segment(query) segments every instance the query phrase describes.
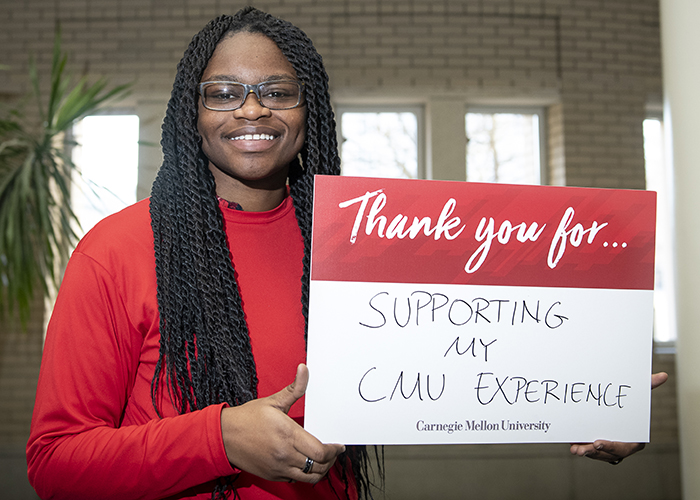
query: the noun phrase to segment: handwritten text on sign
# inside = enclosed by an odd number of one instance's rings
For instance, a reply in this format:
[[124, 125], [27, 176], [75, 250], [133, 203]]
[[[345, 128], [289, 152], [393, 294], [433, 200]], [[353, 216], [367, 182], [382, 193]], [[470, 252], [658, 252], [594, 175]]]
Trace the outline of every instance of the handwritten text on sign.
[[654, 194], [649, 192], [351, 178], [316, 177], [308, 353], [311, 378], [306, 400], [306, 428], [323, 441], [386, 444], [589, 441], [600, 438], [628, 441], [648, 441], [654, 234]]

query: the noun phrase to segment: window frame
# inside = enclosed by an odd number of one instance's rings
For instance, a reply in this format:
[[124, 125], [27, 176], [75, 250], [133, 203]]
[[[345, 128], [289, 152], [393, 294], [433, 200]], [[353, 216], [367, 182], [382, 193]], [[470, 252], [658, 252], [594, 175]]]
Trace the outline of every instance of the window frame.
[[[464, 122], [465, 136], [468, 142], [468, 137], [466, 136], [467, 114], [471, 113], [486, 114], [525, 114], [538, 116], [538, 126], [539, 164], [539, 185], [548, 185], [549, 181], [548, 172], [548, 161], [547, 129], [546, 120], [547, 116], [546, 107], [542, 106], [512, 105], [478, 105], [466, 104], [464, 112]], [[466, 170], [465, 171], [465, 177], [469, 183]], [[465, 149], [465, 163], [467, 153]]]
[[[140, 149], [142, 145], [141, 138], [141, 132], [142, 122], [141, 118], [133, 108], [129, 107], [115, 107], [101, 109], [94, 113], [84, 116], [70, 127], [66, 137], [72, 142], [78, 139], [74, 131], [77, 124], [90, 117], [111, 117], [134, 116], [138, 119], [137, 136], [136, 178], [136, 182], [134, 189], [135, 200], [126, 202], [126, 207], [139, 200], [138, 195], [138, 189], [140, 176], [141, 162], [141, 153]], [[92, 225], [87, 225], [78, 232], [81, 238], [88, 232]], [[69, 154], [73, 159], [74, 148], [82, 146], [71, 144]], [[70, 188], [72, 191], [75, 187], [75, 180], [72, 178]], [[80, 170], [82, 166], [78, 160], [75, 164], [77, 169]], [[109, 192], [109, 186], [97, 186], [105, 189]], [[73, 175], [83, 175], [78, 172], [74, 172]], [[71, 205], [75, 202], [72, 198]], [[74, 210], [79, 210], [76, 206]]]
[[[670, 327], [670, 334], [671, 338], [668, 340], [657, 340], [656, 335], [656, 326], [655, 321], [652, 326], [653, 332], [653, 348], [655, 353], [662, 354], [675, 354], [678, 336], [677, 309], [677, 302], [675, 286], [676, 274], [676, 259], [673, 213], [674, 198], [673, 190], [672, 177], [666, 172], [667, 176], [667, 180], [671, 181], [666, 185], [667, 207], [669, 218], [670, 248], [670, 271], [673, 280], [670, 292], [671, 298], [670, 310], [674, 318]], [[650, 120], [656, 120], [660, 122], [661, 130], [661, 149], [662, 159], [664, 163], [664, 169], [672, 168], [669, 162], [668, 155], [666, 151], [667, 146], [666, 141], [667, 140], [663, 110], [649, 108], [645, 115], [643, 121]], [[646, 169], [647, 165], [646, 160], [646, 149], [645, 152], [645, 189], [648, 190]], [[657, 220], [659, 216], [659, 210], [657, 205]], [[659, 255], [655, 255], [655, 264], [657, 256]], [[658, 233], [656, 236], [658, 242]]]
[[341, 169], [342, 167], [342, 151], [344, 140], [342, 128], [342, 117], [343, 113], [398, 113], [409, 112], [415, 114], [417, 123], [416, 138], [417, 171], [416, 176], [417, 179], [426, 179], [426, 144], [425, 121], [425, 113], [424, 106], [413, 104], [400, 105], [370, 104], [335, 104], [334, 109], [336, 120], [336, 131], [338, 143], [339, 155], [341, 159]]

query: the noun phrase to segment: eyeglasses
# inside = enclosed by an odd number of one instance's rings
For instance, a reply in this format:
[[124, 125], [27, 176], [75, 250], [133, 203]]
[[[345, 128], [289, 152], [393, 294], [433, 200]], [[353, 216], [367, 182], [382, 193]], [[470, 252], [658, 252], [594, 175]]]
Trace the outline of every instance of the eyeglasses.
[[284, 110], [298, 107], [303, 101], [303, 83], [296, 81], [286, 81], [268, 81], [250, 85], [237, 82], [221, 81], [207, 81], [199, 84], [199, 92], [202, 98], [202, 103], [205, 108], [215, 111], [231, 111], [241, 108], [250, 93], [255, 95], [262, 106], [272, 110]]

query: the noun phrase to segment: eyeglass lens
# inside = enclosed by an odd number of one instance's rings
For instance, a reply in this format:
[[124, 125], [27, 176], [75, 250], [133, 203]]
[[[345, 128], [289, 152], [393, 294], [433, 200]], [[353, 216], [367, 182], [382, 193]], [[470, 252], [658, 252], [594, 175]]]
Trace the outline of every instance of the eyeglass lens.
[[[217, 110], [232, 110], [240, 108], [247, 97], [245, 85], [239, 83], [231, 82], [213, 82], [204, 85], [202, 91], [205, 107]], [[263, 106], [275, 110], [294, 108], [299, 104], [301, 96], [301, 86], [295, 82], [264, 82], [257, 86], [260, 101]]]

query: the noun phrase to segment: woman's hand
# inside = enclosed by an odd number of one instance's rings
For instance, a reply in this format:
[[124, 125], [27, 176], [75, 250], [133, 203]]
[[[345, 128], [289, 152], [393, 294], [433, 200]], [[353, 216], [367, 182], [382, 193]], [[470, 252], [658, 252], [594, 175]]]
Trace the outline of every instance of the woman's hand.
[[[593, 459], [606, 461], [612, 464], [617, 464], [625, 458], [641, 450], [645, 447], [645, 443], [626, 443], [601, 440], [597, 440], [593, 443], [581, 443], [571, 444], [570, 451], [573, 455], [584, 456]], [[664, 371], [656, 374], [652, 374], [651, 383], [652, 390], [666, 382], [668, 376]]]
[[[324, 444], [307, 432], [287, 415], [291, 405], [304, 395], [309, 377], [308, 368], [300, 363], [293, 383], [277, 393], [265, 398], [254, 400], [237, 407], [224, 408], [221, 415], [222, 431], [225, 449], [229, 460], [235, 467], [268, 480], [279, 481], [296, 481], [316, 483], [322, 479], [334, 463], [338, 455], [345, 451], [345, 446], [338, 444]], [[310, 470], [306, 472], [307, 458], [313, 460]]]

